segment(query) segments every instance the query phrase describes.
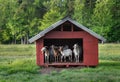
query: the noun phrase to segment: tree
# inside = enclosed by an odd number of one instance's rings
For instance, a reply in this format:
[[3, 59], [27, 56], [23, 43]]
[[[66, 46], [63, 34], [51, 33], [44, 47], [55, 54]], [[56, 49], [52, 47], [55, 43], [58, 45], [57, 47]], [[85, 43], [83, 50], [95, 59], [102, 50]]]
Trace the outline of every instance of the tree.
[[112, 15], [113, 22], [112, 20], [113, 25], [110, 29], [107, 36], [108, 36], [108, 42], [119, 42], [120, 44], [120, 37], [119, 39], [120, 35], [120, 1], [118, 0], [114, 0], [114, 4], [112, 5], [114, 5], [111, 10], [112, 10], [113, 17]]
[[41, 22], [40, 30], [43, 30], [49, 26], [57, 21], [62, 18], [60, 13], [55, 10], [53, 10], [51, 9], [50, 11], [45, 14], [42, 21]]
[[74, 13], [73, 18], [79, 22], [79, 23], [83, 24], [83, 20], [84, 22], [83, 18], [84, 14], [83, 16], [83, 11], [85, 4], [84, 6], [85, 0], [75, 0], [74, 5], [75, 5], [74, 9]]
[[[11, 37], [10, 34], [11, 36], [11, 34], [8, 27], [7, 28], [7, 24], [12, 18], [16, 8], [15, 5], [16, 7], [16, 1], [11, 0], [7, 0], [3, 1], [5, 0], [0, 0], [0, 6], [1, 4], [0, 8], [1, 12], [0, 13], [0, 20], [1, 18], [0, 23], [0, 27], [1, 33], [0, 31], [1, 39], [0, 41], [6, 42], [10, 41]], [[11, 28], [11, 27], [10, 26], [10, 28]]]
[[93, 26], [92, 29], [96, 32], [107, 38], [107, 33], [108, 33], [110, 29], [113, 24], [113, 22], [112, 18], [113, 14], [112, 14], [111, 10], [113, 6], [114, 2], [113, 0], [97, 0], [94, 11], [92, 18], [92, 22]]
[[48, 27], [49, 26], [59, 20], [67, 16], [71, 17], [76, 20], [80, 23], [84, 25], [98, 33], [104, 36], [108, 41], [109, 42], [120, 42], [119, 36], [120, 34], [119, 27], [120, 29], [120, 1], [118, 0], [0, 0], [0, 43], [12, 43], [17, 44], [15, 43], [27, 44], [28, 42], [28, 38], [29, 38]]
[[79, 22], [80, 23], [88, 27], [92, 26], [91, 25], [91, 21], [92, 22], [91, 18], [93, 14], [93, 10], [95, 7], [95, 1], [97, 0], [75, 0], [74, 5], [74, 13], [73, 18]]
[[59, 20], [65, 16], [65, 12], [60, 12], [63, 10], [60, 10], [62, 6], [63, 6], [65, 5], [61, 5], [60, 1], [61, 3], [61, 0], [51, 0], [44, 3], [45, 8], [46, 6], [47, 11], [43, 17], [43, 19], [41, 21], [41, 26], [38, 28], [41, 30], [43, 30], [52, 24]]

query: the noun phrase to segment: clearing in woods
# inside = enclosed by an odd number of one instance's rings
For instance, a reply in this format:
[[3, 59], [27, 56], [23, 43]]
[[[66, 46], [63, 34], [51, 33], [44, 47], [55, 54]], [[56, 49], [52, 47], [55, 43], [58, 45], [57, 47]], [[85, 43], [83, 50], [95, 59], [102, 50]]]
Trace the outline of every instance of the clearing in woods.
[[119, 82], [120, 80], [120, 44], [99, 44], [99, 65], [95, 68], [83, 68], [79, 67], [67, 68], [52, 68], [54, 67], [46, 68], [40, 67], [36, 65], [35, 45], [0, 45], [0, 82], [62, 82], [60, 81], [67, 82]]

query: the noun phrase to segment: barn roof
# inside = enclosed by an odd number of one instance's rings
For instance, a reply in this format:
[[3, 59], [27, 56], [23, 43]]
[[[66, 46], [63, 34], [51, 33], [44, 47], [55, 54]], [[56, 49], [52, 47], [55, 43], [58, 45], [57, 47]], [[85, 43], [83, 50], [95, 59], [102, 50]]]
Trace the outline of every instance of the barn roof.
[[49, 27], [46, 29], [42, 31], [36, 35], [29, 39], [30, 44], [31, 43], [35, 41], [44, 36], [44, 35], [52, 30], [58, 26], [62, 24], [67, 21], [68, 21], [75, 25], [81, 29], [87, 32], [98, 39], [104, 42], [106, 41], [106, 39], [98, 34], [89, 29], [81, 24], [72, 19], [68, 17], [67, 17], [63, 19], [62, 19], [57, 22], [53, 24]]

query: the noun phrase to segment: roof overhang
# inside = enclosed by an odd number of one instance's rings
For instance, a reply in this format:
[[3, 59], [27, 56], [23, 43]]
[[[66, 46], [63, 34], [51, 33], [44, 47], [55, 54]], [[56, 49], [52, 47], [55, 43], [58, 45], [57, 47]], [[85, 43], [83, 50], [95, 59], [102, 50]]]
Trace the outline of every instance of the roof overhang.
[[53, 24], [49, 27], [39, 33], [33, 37], [29, 39], [30, 44], [31, 43], [35, 41], [44, 36], [44, 35], [52, 30], [58, 26], [62, 24], [67, 21], [68, 21], [75, 25], [81, 29], [85, 31], [91, 35], [95, 37], [103, 42], [107, 41], [106, 40], [105, 38], [94, 32], [81, 24], [80, 24], [74, 20], [70, 19], [72, 18], [67, 17]]

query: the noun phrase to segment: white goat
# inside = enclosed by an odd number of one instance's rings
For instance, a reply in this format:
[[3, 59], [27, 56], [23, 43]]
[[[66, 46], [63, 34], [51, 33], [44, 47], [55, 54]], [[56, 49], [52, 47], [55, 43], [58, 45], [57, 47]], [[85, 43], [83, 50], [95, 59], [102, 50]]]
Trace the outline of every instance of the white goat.
[[69, 60], [72, 61], [72, 50], [71, 49], [67, 49], [63, 50], [63, 47], [60, 47], [60, 53], [62, 54], [61, 59], [61, 63], [63, 58], [64, 58], [65, 63], [66, 61], [66, 57], [69, 57]]
[[41, 49], [42, 53], [43, 54], [44, 54], [45, 59], [45, 63], [48, 62], [49, 62], [49, 49], [48, 51], [47, 46], [45, 46]]
[[74, 44], [73, 48], [74, 46], [73, 52], [75, 57], [75, 61], [78, 62], [79, 62], [79, 58], [81, 54], [81, 49], [79, 45], [78, 44]]

